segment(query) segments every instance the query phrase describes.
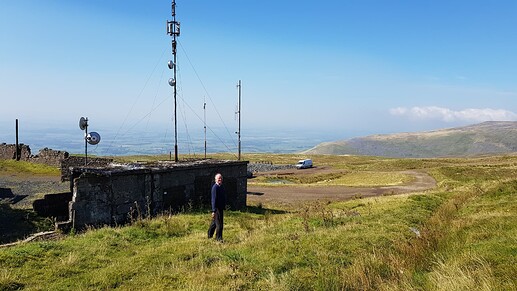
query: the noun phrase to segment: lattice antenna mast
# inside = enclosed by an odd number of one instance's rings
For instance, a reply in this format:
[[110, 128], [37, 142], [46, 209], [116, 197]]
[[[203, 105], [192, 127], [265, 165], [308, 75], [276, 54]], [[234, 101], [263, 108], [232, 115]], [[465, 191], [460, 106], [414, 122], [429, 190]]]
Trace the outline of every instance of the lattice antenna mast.
[[177, 102], [176, 71], [177, 49], [177, 42], [176, 38], [180, 36], [180, 22], [176, 20], [176, 14], [175, 10], [176, 6], [175, 0], [172, 0], [171, 11], [172, 21], [167, 21], [167, 34], [172, 37], [172, 48], [173, 60], [168, 60], [168, 67], [173, 70], [173, 78], [169, 78], [168, 84], [173, 87], [174, 107], [174, 121], [175, 143], [174, 147], [175, 157], [175, 162], [178, 162], [178, 155], [177, 132]]

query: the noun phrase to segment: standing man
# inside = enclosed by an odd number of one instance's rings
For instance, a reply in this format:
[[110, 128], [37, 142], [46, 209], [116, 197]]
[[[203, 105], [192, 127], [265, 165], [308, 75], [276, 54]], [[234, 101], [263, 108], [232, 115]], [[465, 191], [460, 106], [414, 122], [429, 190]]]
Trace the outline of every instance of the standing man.
[[211, 192], [211, 209], [212, 211], [211, 216], [212, 220], [208, 230], [208, 238], [212, 238], [215, 230], [216, 236], [216, 240], [222, 242], [223, 240], [222, 236], [223, 232], [223, 211], [225, 207], [226, 203], [226, 196], [224, 188], [222, 185], [223, 176], [218, 172], [215, 176], [215, 183], [212, 187]]

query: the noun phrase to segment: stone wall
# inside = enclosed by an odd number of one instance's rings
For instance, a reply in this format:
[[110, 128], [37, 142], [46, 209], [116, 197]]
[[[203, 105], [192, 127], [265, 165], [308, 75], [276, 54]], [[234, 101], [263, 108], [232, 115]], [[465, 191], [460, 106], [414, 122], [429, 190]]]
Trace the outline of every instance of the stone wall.
[[[29, 145], [19, 144], [19, 160], [24, 161], [36, 163], [45, 164], [51, 166], [60, 167], [61, 161], [69, 157], [69, 153], [65, 151], [58, 151], [47, 148], [41, 149], [37, 155], [32, 155]], [[0, 146], [0, 159], [5, 160], [12, 160], [16, 159], [16, 144], [10, 144], [2, 143]]]
[[[5, 160], [12, 160], [16, 159], [16, 145], [14, 144], [9, 144], [3, 143], [1, 144], [0, 145], [0, 159]], [[27, 161], [30, 159], [31, 155], [31, 151], [29, 145], [19, 144], [19, 154], [20, 160]]]
[[45, 148], [40, 150], [38, 154], [34, 156], [31, 156], [29, 160], [31, 162], [43, 164], [51, 166], [59, 167], [61, 166], [61, 162], [69, 157], [69, 153], [65, 151], [54, 150], [47, 148]]
[[73, 188], [72, 200], [69, 205], [69, 222], [61, 223], [59, 227], [64, 228], [70, 227], [81, 228], [87, 225], [109, 225], [125, 223], [132, 217], [139, 216], [145, 217], [155, 215], [164, 211], [176, 211], [190, 207], [210, 207], [210, 190], [216, 173], [221, 173], [224, 178], [224, 186], [226, 190], [228, 208], [235, 210], [244, 210], [246, 206], [247, 184], [247, 162], [225, 161], [203, 161], [183, 164], [157, 165], [127, 165], [105, 169], [79, 168], [72, 169], [71, 183]]

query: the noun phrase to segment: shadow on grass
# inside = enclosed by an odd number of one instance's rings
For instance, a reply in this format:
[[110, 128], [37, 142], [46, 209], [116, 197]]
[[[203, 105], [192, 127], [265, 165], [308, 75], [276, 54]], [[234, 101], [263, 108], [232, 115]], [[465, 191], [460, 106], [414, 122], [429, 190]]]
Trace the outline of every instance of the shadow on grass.
[[260, 206], [247, 206], [246, 208], [246, 212], [264, 215], [265, 213], [276, 214], [285, 214], [289, 212], [282, 210], [264, 208]]
[[51, 220], [36, 215], [33, 210], [17, 209], [12, 209], [10, 204], [0, 203], [0, 244], [8, 243], [23, 239], [34, 233], [40, 232], [40, 231], [53, 229], [53, 224]]
[[15, 204], [27, 197], [29, 196], [27, 195], [14, 195], [11, 188], [0, 188], [0, 202], [4, 202], [12, 204]]

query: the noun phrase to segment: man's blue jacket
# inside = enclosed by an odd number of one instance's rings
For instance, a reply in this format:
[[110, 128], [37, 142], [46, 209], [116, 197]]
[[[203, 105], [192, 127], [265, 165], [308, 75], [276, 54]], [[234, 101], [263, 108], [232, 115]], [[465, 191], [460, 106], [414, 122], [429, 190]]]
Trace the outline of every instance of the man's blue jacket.
[[216, 183], [212, 186], [211, 193], [211, 200], [212, 212], [216, 212], [216, 209], [224, 210], [226, 203], [226, 196], [224, 188], [222, 185], [220, 186]]

